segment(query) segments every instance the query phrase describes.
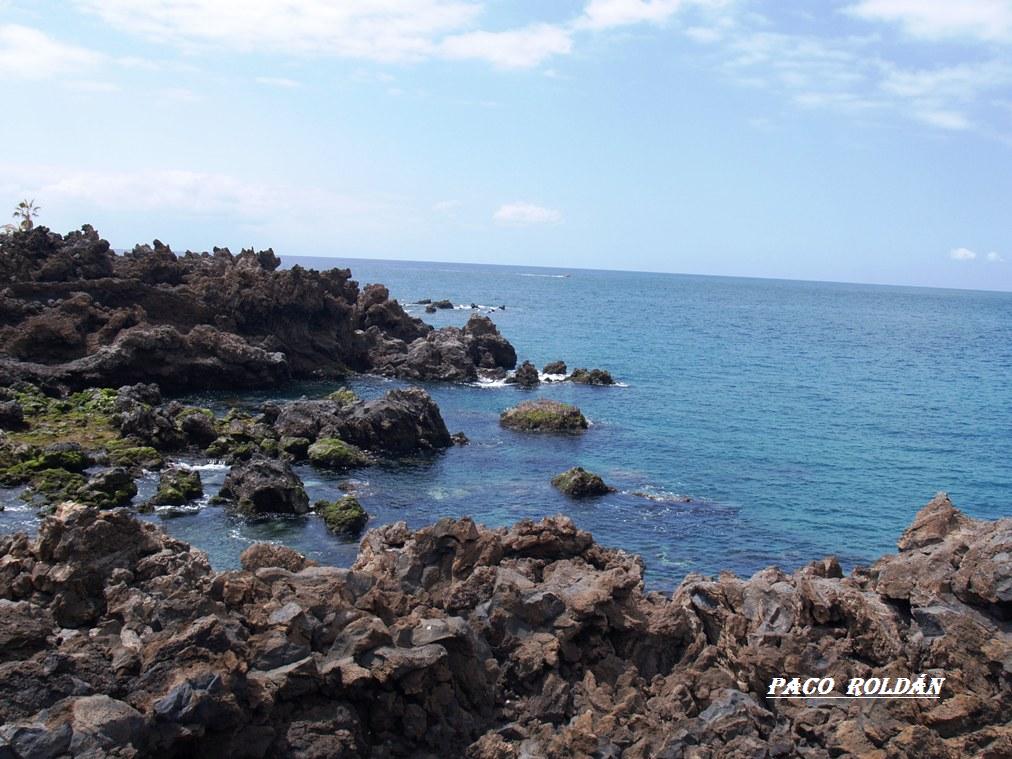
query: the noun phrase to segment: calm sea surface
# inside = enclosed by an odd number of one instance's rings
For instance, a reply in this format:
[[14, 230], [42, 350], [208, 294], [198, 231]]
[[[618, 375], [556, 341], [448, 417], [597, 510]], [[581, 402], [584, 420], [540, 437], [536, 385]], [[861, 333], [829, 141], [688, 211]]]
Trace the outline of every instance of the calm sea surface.
[[[490, 314], [523, 359], [609, 369], [623, 387], [586, 387], [555, 383], [528, 392], [508, 386], [425, 385], [440, 406], [451, 431], [464, 431], [472, 443], [438, 454], [362, 470], [351, 479], [375, 526], [399, 520], [418, 527], [444, 516], [468, 515], [491, 526], [565, 512], [601, 542], [643, 555], [652, 587], [671, 588], [689, 571], [750, 573], [772, 563], [789, 569], [832, 553], [849, 567], [895, 550], [895, 540], [914, 514], [938, 490], [947, 490], [957, 506], [973, 516], [991, 518], [1012, 515], [1012, 294], [637, 273], [289, 257], [285, 263], [316, 267], [349, 266], [359, 283], [383, 282], [404, 305], [422, 298], [449, 298], [455, 303], [507, 307]], [[185, 516], [153, 517], [173, 533], [208, 551], [216, 568], [235, 567], [241, 550], [253, 540], [277, 539], [328, 563], [351, 563], [358, 544], [329, 536], [314, 516], [248, 525], [215, 506]], [[593, 424], [581, 437], [538, 437], [502, 430], [497, 423], [500, 410], [532, 396], [578, 404]], [[576, 464], [600, 473], [619, 493], [578, 503], [559, 495], [548, 482], [553, 475]], [[306, 384], [253, 396], [200, 396], [209, 405], [324, 394], [338, 385]], [[312, 498], [335, 496], [344, 480], [303, 466], [300, 470]], [[8, 493], [0, 529], [31, 528], [34, 517]], [[419, 305], [407, 308], [436, 326], [465, 324], [471, 310], [459, 309], [426, 316]], [[372, 397], [404, 383], [367, 377], [348, 383], [361, 396]], [[202, 472], [207, 489], [215, 493], [226, 471], [213, 465]], [[155, 483], [148, 478], [139, 497], [149, 494]]]

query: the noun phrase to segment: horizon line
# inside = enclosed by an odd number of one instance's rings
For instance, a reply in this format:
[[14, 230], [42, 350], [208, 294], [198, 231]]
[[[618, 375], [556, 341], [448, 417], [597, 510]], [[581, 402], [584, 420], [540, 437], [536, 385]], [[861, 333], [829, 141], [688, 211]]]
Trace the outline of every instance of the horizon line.
[[779, 282], [844, 285], [905, 289], [921, 289], [959, 292], [1012, 294], [1012, 289], [980, 288], [876, 282], [864, 282], [847, 280], [815, 279], [752, 275], [708, 274], [640, 269], [568, 267], [533, 264], [492, 263], [468, 261], [446, 261], [425, 259], [377, 258], [349, 256], [328, 256], [304, 254], [277, 254], [283, 265], [286, 257], [347, 261], [386, 262], [391, 263], [416, 263], [505, 268], [523, 268], [540, 269], [567, 272], [604, 272], [663, 275], [728, 279], [740, 279]]

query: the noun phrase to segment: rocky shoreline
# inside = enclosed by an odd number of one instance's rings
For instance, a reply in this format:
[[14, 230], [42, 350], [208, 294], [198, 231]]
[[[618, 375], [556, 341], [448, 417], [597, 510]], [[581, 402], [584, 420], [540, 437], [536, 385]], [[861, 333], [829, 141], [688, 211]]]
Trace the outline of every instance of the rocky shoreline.
[[[790, 574], [771, 567], [749, 578], [688, 576], [672, 596], [644, 592], [640, 558], [598, 545], [563, 516], [493, 530], [451, 518], [414, 532], [396, 523], [368, 533], [352, 569], [315, 566], [290, 549], [259, 543], [243, 554], [243, 570], [214, 574], [205, 555], [120, 509], [102, 511], [68, 502], [44, 520], [35, 540], [19, 535], [0, 537], [0, 757], [237, 757], [590, 757], [1008, 757], [1012, 751], [1012, 561], [1012, 518], [990, 523], [966, 518], [942, 494], [921, 511], [899, 542], [900, 552], [844, 576], [834, 558], [823, 559]], [[901, 677], [944, 674], [941, 700], [772, 700], [765, 695], [774, 676]]]
[[[161, 395], [182, 389], [272, 387], [294, 379], [334, 379], [357, 371], [423, 381], [504, 380], [517, 365], [517, 352], [486, 316], [472, 314], [465, 326], [436, 329], [408, 315], [381, 284], [359, 288], [348, 270], [282, 270], [272, 250], [175, 255], [159, 242], [117, 257], [90, 226], [64, 237], [40, 228], [3, 237], [0, 267], [0, 485], [15, 487], [44, 515], [37, 536], [0, 535], [0, 759], [28, 757], [607, 757], [1006, 757], [1012, 746], [1012, 520], [981, 522], [966, 518], [942, 494], [923, 509], [899, 542], [900, 553], [845, 576], [835, 558], [820, 560], [789, 575], [772, 567], [749, 578], [688, 576], [671, 597], [645, 590], [641, 559], [600, 545], [563, 516], [494, 529], [451, 518], [412, 532], [401, 522], [366, 533], [353, 568], [321, 567], [282, 545], [256, 544], [243, 553], [241, 571], [214, 573], [205, 555], [130, 513], [141, 472], [161, 469], [158, 491], [138, 509], [176, 509], [205, 493], [199, 473], [171, 463], [183, 455], [223, 460], [231, 469], [212, 501], [247, 519], [314, 512], [344, 540], [363, 531], [370, 517], [353, 496], [312, 503], [293, 463], [341, 474], [403, 456], [433, 455], [468, 438], [448, 430], [438, 407], [421, 388], [398, 389], [367, 401], [348, 391], [217, 414]], [[906, 677], [942, 672], [946, 683], [939, 701], [770, 700], [766, 692], [772, 677]], [[590, 425], [577, 407], [540, 398], [504, 410], [499, 423], [517, 434], [579, 435]], [[589, 385], [615, 384], [609, 372], [553, 362], [539, 371], [526, 361], [507, 379], [523, 389], [562, 379]], [[552, 480], [570, 498], [600, 496], [613, 490], [597, 476], [576, 466]]]

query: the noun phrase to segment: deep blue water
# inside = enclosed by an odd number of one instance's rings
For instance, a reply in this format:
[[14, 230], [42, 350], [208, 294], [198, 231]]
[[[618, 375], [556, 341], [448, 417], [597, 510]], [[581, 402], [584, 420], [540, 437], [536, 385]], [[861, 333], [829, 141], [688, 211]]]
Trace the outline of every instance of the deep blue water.
[[[895, 550], [895, 540], [917, 510], [938, 490], [948, 490], [956, 505], [973, 516], [991, 518], [1012, 514], [1012, 294], [658, 274], [292, 257], [285, 265], [350, 266], [359, 283], [383, 282], [404, 305], [422, 298], [448, 298], [461, 304], [507, 305], [491, 315], [523, 359], [609, 369], [625, 387], [542, 386], [533, 392], [506, 387], [427, 385], [452, 431], [463, 430], [472, 442], [437, 455], [354, 472], [357, 495], [373, 516], [372, 527], [400, 519], [418, 527], [444, 516], [469, 515], [492, 526], [562, 512], [603, 543], [643, 555], [652, 587], [671, 588], [689, 571], [749, 573], [773, 563], [789, 569], [831, 553], [849, 567]], [[314, 516], [251, 526], [211, 506], [189, 516], [160, 520], [170, 531], [209, 551], [217, 568], [232, 567], [251, 539], [279, 539], [325, 562], [350, 563], [357, 544], [334, 539]], [[543, 437], [514, 433], [498, 427], [498, 412], [522, 399], [544, 396], [578, 404], [593, 424], [581, 437]], [[621, 492], [588, 502], [569, 501], [548, 484], [552, 475], [578, 464], [598, 472]], [[341, 481], [307, 467], [300, 469], [312, 497], [334, 496]], [[362, 396], [374, 396], [402, 383], [364, 377], [347, 383]], [[465, 323], [469, 310], [425, 314], [419, 305], [407, 308], [437, 326]], [[337, 385], [301, 385], [257, 398], [324, 394]], [[0, 529], [31, 516], [10, 508], [0, 518]], [[212, 491], [225, 472], [204, 471]], [[207, 403], [257, 399], [204, 396]]]

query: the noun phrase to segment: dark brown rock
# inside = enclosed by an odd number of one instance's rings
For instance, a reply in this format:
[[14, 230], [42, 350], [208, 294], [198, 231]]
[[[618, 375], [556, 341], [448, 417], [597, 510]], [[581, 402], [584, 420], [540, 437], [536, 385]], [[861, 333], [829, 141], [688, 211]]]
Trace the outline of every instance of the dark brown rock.
[[[246, 550], [241, 571], [212, 574], [204, 555], [125, 513], [67, 504], [42, 523], [37, 537], [0, 537], [0, 697], [0, 756], [465, 756], [473, 758], [607, 756], [652, 757], [1006, 757], [1012, 747], [1010, 674], [1012, 650], [1005, 590], [1011, 577], [1012, 519], [984, 522], [968, 519], [939, 499], [920, 513], [909, 533], [932, 539], [846, 577], [832, 558], [789, 573], [771, 567], [749, 578], [688, 576], [672, 596], [644, 592], [642, 560], [601, 546], [564, 516], [494, 530], [451, 518], [412, 532], [401, 522], [368, 532], [352, 570], [316, 566], [284, 547], [260, 544]], [[942, 698], [930, 702], [778, 700], [765, 697], [771, 676], [833, 676], [840, 690], [850, 677], [903, 677], [924, 672], [945, 674]]]

